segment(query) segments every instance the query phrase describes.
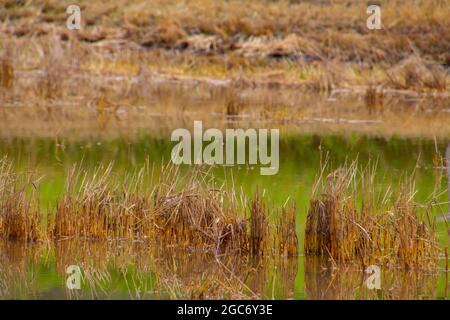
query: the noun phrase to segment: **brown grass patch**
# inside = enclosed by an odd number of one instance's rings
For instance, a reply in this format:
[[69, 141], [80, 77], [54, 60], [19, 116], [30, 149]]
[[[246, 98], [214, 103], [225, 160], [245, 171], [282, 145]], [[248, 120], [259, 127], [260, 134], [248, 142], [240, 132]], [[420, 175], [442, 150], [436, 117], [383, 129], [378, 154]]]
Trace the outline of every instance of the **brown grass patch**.
[[434, 222], [428, 214], [428, 207], [420, 207], [413, 202], [415, 191], [413, 182], [409, 180], [402, 185], [398, 194], [394, 195], [390, 194], [389, 190], [385, 193], [378, 191], [375, 186], [374, 168], [360, 169], [355, 162], [348, 166], [340, 168], [326, 176], [320, 177], [314, 190], [307, 218], [304, 249], [306, 254], [324, 256], [336, 262], [358, 261], [364, 266], [375, 264], [394, 266], [400, 266], [406, 269], [413, 268], [421, 268], [430, 269], [436, 267], [440, 251], [436, 239]]

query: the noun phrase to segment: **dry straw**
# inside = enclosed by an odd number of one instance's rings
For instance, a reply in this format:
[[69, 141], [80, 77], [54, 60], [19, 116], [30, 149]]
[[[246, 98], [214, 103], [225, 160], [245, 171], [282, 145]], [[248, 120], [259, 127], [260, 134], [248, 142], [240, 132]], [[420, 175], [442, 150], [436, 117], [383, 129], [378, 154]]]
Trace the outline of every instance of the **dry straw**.
[[153, 178], [153, 172], [148, 164], [134, 173], [121, 178], [113, 175], [113, 164], [91, 170], [85, 170], [82, 164], [73, 166], [68, 172], [65, 194], [57, 201], [55, 211], [47, 213], [47, 229], [45, 233], [41, 226], [42, 220], [39, 208], [39, 190], [34, 175], [28, 172], [15, 173], [11, 161], [4, 158], [0, 163], [0, 191], [2, 195], [0, 202], [0, 234], [4, 239], [34, 242], [48, 238], [58, 240], [75, 239], [103, 241], [120, 239], [145, 241], [164, 244], [169, 247], [190, 248], [219, 255], [235, 252], [257, 256], [276, 254], [291, 256], [297, 255], [297, 239], [295, 235], [295, 206], [284, 209], [278, 223], [274, 209], [270, 213], [263, 197], [257, 194], [249, 201], [240, 193], [242, 201], [238, 203], [235, 189], [228, 191], [221, 187], [217, 188], [212, 176], [200, 168], [196, 168], [184, 176], [180, 173], [179, 168], [171, 165], [164, 167], [157, 182]]
[[432, 268], [436, 266], [439, 255], [439, 249], [435, 234], [436, 230], [434, 221], [429, 214], [429, 207], [425, 206], [421, 207], [414, 203], [413, 199], [416, 192], [412, 178], [407, 178], [399, 187], [399, 192], [393, 194], [389, 186], [384, 193], [376, 189], [375, 166], [360, 168], [356, 161], [332, 172], [326, 176], [323, 169], [312, 196], [306, 224], [304, 249], [306, 255], [316, 255], [329, 257], [334, 263], [354, 261], [360, 262], [364, 266], [375, 264], [394, 266], [400, 266], [406, 269], [413, 268]]
[[5, 158], [0, 160], [0, 237], [4, 239], [23, 241], [35, 241], [41, 239], [42, 235], [40, 231], [40, 227], [41, 217], [38, 202], [36, 183], [38, 179], [35, 179], [34, 175], [26, 173], [17, 173], [13, 172], [12, 164]]

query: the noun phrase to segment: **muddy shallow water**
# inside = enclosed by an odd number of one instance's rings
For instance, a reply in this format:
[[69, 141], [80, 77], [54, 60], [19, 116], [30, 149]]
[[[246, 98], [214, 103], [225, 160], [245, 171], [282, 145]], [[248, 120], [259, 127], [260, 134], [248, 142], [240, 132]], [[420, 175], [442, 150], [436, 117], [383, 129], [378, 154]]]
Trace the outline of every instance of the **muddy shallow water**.
[[[261, 176], [258, 170], [249, 166], [219, 167], [212, 170], [216, 177], [228, 182], [232, 173], [235, 185], [248, 194], [258, 188], [265, 190], [272, 204], [282, 204], [289, 198], [295, 198], [297, 205], [297, 230], [300, 252], [296, 258], [276, 257], [255, 259], [244, 255], [215, 256], [211, 253], [197, 252], [166, 246], [162, 244], [123, 240], [97, 241], [45, 241], [39, 244], [26, 244], [8, 241], [0, 243], [0, 298], [97, 298], [124, 299], [197, 298], [203, 299], [224, 298], [328, 299], [442, 299], [446, 297], [448, 283], [444, 257], [440, 260], [438, 270], [429, 272], [382, 267], [380, 290], [370, 290], [366, 283], [369, 276], [357, 265], [338, 266], [327, 260], [302, 255], [305, 221], [312, 185], [324, 153], [328, 153], [334, 167], [357, 157], [362, 164], [377, 160], [377, 187], [383, 189], [390, 185], [394, 187], [401, 177], [414, 171], [418, 202], [426, 201], [437, 185], [443, 191], [437, 200], [443, 204], [435, 207], [432, 214], [439, 220], [437, 234], [442, 249], [448, 244], [448, 227], [443, 218], [448, 211], [446, 187], [448, 183], [445, 167], [437, 159], [446, 152], [447, 142], [422, 139], [372, 138], [357, 135], [341, 136], [291, 135], [280, 142], [280, 172], [273, 176]], [[26, 139], [4, 140], [0, 146], [0, 155], [8, 155], [18, 168], [32, 168], [43, 177], [40, 183], [42, 211], [52, 214], [55, 201], [64, 193], [64, 181], [69, 167], [75, 162], [83, 161], [88, 168], [114, 161], [113, 174], [120, 176], [148, 161], [158, 170], [162, 159], [169, 159], [172, 144], [146, 135], [132, 141], [122, 138], [103, 140], [58, 141], [47, 139]], [[81, 290], [67, 290], [66, 283], [68, 277], [67, 268], [74, 265], [81, 269]]]

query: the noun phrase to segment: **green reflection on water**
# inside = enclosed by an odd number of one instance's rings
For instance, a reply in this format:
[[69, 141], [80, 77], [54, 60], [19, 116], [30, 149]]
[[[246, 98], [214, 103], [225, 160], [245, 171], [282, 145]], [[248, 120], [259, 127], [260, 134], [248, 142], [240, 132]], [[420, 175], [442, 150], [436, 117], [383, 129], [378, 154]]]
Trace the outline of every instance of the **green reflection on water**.
[[[273, 176], [261, 176], [258, 169], [245, 166], [229, 168], [220, 167], [214, 168], [213, 172], [217, 179], [229, 182], [232, 174], [235, 185], [249, 195], [258, 188], [266, 191], [273, 205], [281, 205], [290, 197], [295, 197], [298, 210], [298, 224], [299, 244], [302, 249], [305, 220], [312, 184], [319, 170], [321, 160], [327, 152], [334, 167], [340, 165], [347, 161], [358, 158], [362, 166], [372, 160], [378, 160], [378, 182], [381, 188], [391, 183], [395, 186], [401, 177], [414, 171], [417, 190], [416, 200], [420, 202], [428, 199], [437, 184], [443, 190], [448, 186], [445, 170], [436, 167], [437, 151], [445, 155], [446, 143], [420, 139], [374, 138], [354, 135], [346, 137], [336, 136], [295, 135], [282, 139], [280, 145], [280, 168], [278, 174]], [[44, 212], [51, 212], [55, 205], [55, 200], [63, 195], [66, 173], [75, 162], [83, 162], [85, 167], [93, 167], [114, 162], [114, 173], [120, 176], [142, 166], [147, 160], [159, 171], [161, 164], [168, 161], [173, 144], [165, 140], [160, 140], [144, 135], [129, 142], [125, 137], [111, 140], [90, 140], [73, 142], [61, 140], [36, 139], [32, 140], [14, 139], [0, 142], [0, 156], [8, 155], [15, 163], [18, 168], [33, 168], [44, 177], [40, 185], [41, 205]], [[20, 249], [16, 254], [23, 264], [25, 278], [19, 278], [13, 284], [14, 289], [1, 297], [30, 298], [64, 298], [68, 296], [64, 286], [65, 276], [63, 272], [57, 272], [57, 260], [54, 247], [45, 255], [38, 253], [34, 259], [27, 255], [20, 257]], [[131, 259], [125, 272], [112, 263], [105, 267], [113, 280], [93, 292], [89, 289], [81, 293], [80, 298], [125, 298], [129, 297], [158, 298], [162, 296], [152, 294], [151, 289], [156, 281], [153, 270], [142, 274]], [[296, 271], [287, 277], [276, 277], [272, 285], [264, 289], [269, 297], [273, 294], [280, 298], [292, 297], [297, 299], [314, 298], [327, 298], [320, 290], [327, 281], [316, 269], [310, 267], [311, 263], [306, 263], [304, 256], [298, 256]], [[442, 298], [445, 294], [446, 275], [440, 273], [431, 298]], [[130, 294], [130, 285], [138, 275], [150, 294], [142, 295]], [[440, 243], [444, 246], [448, 244], [448, 229], [444, 222], [438, 224], [438, 235]], [[328, 298], [352, 298], [341, 291], [344, 289], [338, 285], [336, 295], [330, 294]], [[286, 286], [282, 285], [283, 279], [291, 282], [292, 296], [285, 296]], [[269, 280], [279, 269], [274, 265], [270, 265], [266, 276]], [[448, 200], [445, 191], [438, 200], [444, 202]], [[352, 297], [366, 297], [361, 293], [354, 293]], [[26, 284], [33, 278], [32, 289]], [[403, 281], [411, 281], [411, 276], [407, 275]], [[418, 280], [416, 286], [424, 286]], [[390, 298], [385, 294], [378, 297]], [[176, 261], [183, 265], [183, 259]], [[187, 170], [189, 166], [183, 166], [183, 170]], [[449, 211], [445, 205], [442, 210]], [[442, 260], [441, 267], [446, 264]], [[434, 214], [441, 212], [435, 210]]]

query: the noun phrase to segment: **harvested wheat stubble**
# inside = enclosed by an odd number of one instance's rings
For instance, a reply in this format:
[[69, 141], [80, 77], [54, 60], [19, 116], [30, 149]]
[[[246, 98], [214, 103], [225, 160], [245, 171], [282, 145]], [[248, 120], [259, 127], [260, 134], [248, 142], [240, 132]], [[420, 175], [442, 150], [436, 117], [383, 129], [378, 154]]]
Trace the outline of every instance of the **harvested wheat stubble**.
[[[416, 268], [432, 269], [437, 266], [439, 255], [439, 249], [435, 234], [435, 225], [428, 213], [429, 207], [420, 207], [413, 202], [414, 191], [414, 185], [411, 180], [402, 184], [399, 193], [393, 195], [388, 192], [382, 193], [376, 190], [374, 180], [374, 168], [368, 168], [360, 169], [356, 162], [330, 173], [326, 178], [320, 177], [317, 181], [307, 218], [304, 245], [305, 254], [329, 257], [334, 262], [359, 261], [363, 267], [372, 264], [378, 264], [392, 266], [400, 266], [405, 269]], [[361, 204], [357, 203], [359, 197]]]

